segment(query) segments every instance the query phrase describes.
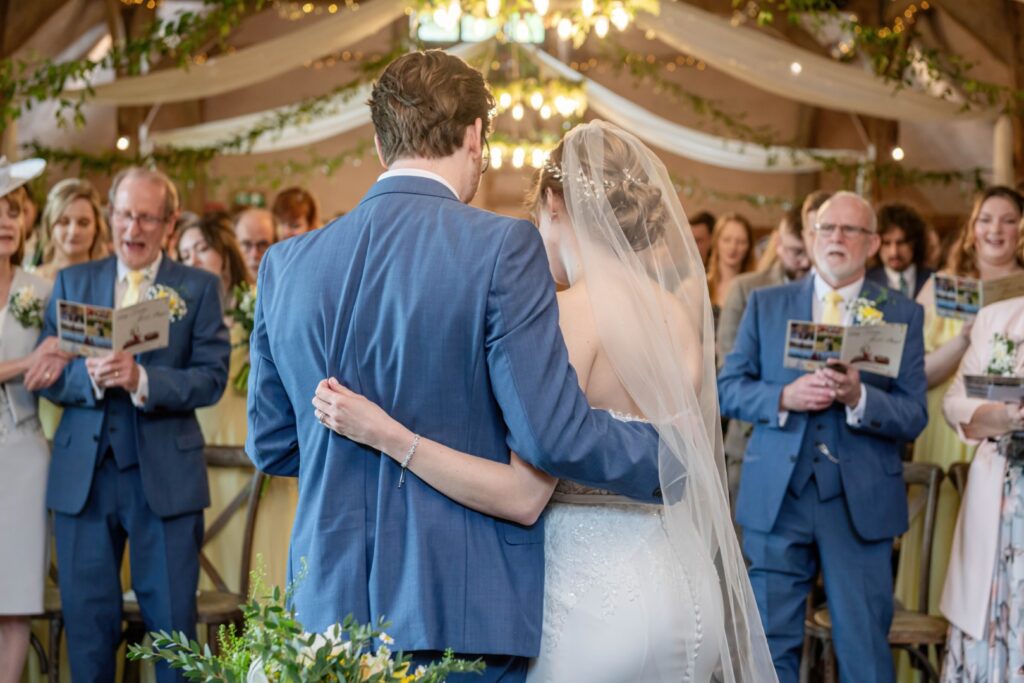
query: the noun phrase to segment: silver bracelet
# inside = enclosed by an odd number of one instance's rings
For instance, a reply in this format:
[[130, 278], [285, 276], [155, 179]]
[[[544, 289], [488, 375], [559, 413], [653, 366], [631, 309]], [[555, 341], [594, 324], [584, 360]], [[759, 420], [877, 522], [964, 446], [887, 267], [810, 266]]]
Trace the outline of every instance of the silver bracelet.
[[415, 434], [412, 444], [406, 453], [401, 464], [401, 472], [398, 487], [399, 488], [403, 487], [408, 466], [418, 446], [420, 439], [419, 435]]

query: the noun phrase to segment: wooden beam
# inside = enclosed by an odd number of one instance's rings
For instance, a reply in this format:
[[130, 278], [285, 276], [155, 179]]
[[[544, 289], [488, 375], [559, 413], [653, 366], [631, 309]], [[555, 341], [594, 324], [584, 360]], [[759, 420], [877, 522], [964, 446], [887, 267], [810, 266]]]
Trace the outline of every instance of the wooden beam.
[[[1024, 5], [1016, 2], [1006, 2], [1005, 24], [1009, 27], [1011, 52], [1012, 58], [1010, 64], [1014, 87], [1018, 89], [1024, 89]], [[1015, 174], [1016, 178], [1024, 178], [1024, 117], [1019, 107], [1013, 114], [1014, 162]]]
[[34, 0], [30, 2], [23, 2], [5, 1], [2, 8], [4, 12], [0, 15], [3, 19], [0, 30], [1, 37], [0, 42], [0, 58], [6, 58], [15, 52], [20, 47], [55, 13], [69, 0]]
[[929, 0], [930, 4], [939, 9], [968, 33], [997, 60], [1009, 65], [1013, 58], [1013, 49], [1007, 36], [1008, 28], [1006, 21], [1007, 5], [1021, 5], [1013, 2], [965, 2], [961, 0]]

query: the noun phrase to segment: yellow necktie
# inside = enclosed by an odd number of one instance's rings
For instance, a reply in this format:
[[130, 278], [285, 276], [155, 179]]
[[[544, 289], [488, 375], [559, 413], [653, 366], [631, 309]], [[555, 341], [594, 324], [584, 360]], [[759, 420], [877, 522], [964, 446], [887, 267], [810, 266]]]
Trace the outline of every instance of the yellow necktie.
[[141, 271], [136, 271], [132, 270], [127, 273], [126, 277], [128, 286], [123, 296], [121, 303], [122, 308], [137, 304], [141, 298], [141, 284], [144, 278], [144, 273]]
[[843, 297], [837, 292], [833, 290], [826, 294], [825, 299], [825, 305], [821, 322], [828, 325], [840, 325], [842, 322], [842, 313], [840, 305], [843, 301]]

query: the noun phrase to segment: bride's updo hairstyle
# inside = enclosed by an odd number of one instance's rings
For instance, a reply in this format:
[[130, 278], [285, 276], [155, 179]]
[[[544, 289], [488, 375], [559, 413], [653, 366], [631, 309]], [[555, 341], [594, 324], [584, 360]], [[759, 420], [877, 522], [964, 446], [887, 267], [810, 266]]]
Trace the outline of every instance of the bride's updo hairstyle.
[[[592, 154], [580, 160], [581, 177], [574, 182], [601, 184], [606, 198], [628, 243], [634, 251], [644, 250], [660, 240], [664, 233], [667, 216], [661, 190], [648, 181], [647, 174], [633, 147], [626, 144], [609, 130], [603, 134], [603, 154]], [[563, 138], [552, 151], [541, 169], [528, 201], [536, 218], [549, 189], [564, 200], [564, 179], [562, 171]], [[596, 168], [591, 165], [596, 156], [601, 162]]]

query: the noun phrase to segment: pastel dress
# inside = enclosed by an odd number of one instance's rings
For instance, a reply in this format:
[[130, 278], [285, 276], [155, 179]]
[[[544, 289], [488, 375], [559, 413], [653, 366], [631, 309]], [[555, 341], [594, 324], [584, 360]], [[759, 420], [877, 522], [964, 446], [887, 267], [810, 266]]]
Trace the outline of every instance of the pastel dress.
[[[297, 479], [276, 476], [266, 482], [260, 494], [261, 498], [254, 535], [252, 569], [262, 568], [266, 585], [285, 587], [286, 581], [288, 543], [297, 500]], [[207, 445], [244, 447], [247, 433], [247, 391], [236, 387], [237, 376], [248, 361], [248, 339], [241, 325], [231, 321], [229, 328], [232, 350], [230, 360], [228, 384], [220, 401], [212, 406], [196, 410], [196, 414]], [[237, 582], [240, 575], [240, 553], [245, 525], [245, 512], [236, 512], [228, 525], [204, 550], [231, 589], [238, 590]], [[212, 505], [207, 510], [207, 525], [234, 497], [251, 478], [252, 469], [217, 468], [208, 470]]]
[[[21, 376], [0, 384], [0, 559], [0, 615], [28, 615], [41, 613], [43, 608], [44, 582], [46, 574], [46, 513], [45, 498], [50, 452], [40, 428], [35, 396], [25, 388]], [[24, 326], [10, 311], [8, 301], [4, 301], [0, 313], [0, 360], [12, 360], [23, 357], [34, 349], [39, 334], [38, 328]], [[52, 287], [50, 282], [15, 267], [11, 294], [30, 286], [35, 297], [42, 299], [44, 308]]]
[[[912, 461], [935, 464], [945, 471], [954, 463], [971, 461], [975, 448], [964, 443], [943, 417], [943, 400], [955, 377], [955, 373], [948, 380], [927, 392], [929, 423], [914, 444]], [[945, 581], [960, 502], [960, 498], [949, 479], [944, 479], [941, 485], [933, 541], [928, 613], [939, 616], [939, 603]], [[911, 519], [909, 528], [900, 545], [908, 551], [900, 554], [894, 591], [896, 599], [906, 608], [917, 609], [919, 585], [919, 557], [915, 550], [920, 547], [920, 539], [923, 532], [923, 514]], [[964, 324], [961, 320], [937, 316], [934, 304], [934, 276], [924, 285], [918, 300], [924, 307], [924, 344], [926, 353], [931, 353], [959, 335]], [[903, 682], [917, 681], [918, 673], [909, 666], [907, 655], [898, 653], [898, 679]]]

